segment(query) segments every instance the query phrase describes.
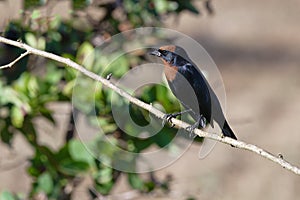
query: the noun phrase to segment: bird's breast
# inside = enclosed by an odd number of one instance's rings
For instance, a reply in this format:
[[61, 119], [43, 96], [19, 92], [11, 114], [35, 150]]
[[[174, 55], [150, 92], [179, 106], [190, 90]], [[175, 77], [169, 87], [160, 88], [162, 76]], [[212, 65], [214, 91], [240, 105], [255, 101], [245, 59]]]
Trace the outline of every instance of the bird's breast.
[[173, 81], [174, 81], [178, 72], [178, 68], [177, 67], [170, 64], [166, 62], [164, 64], [164, 72], [167, 79], [167, 80], [172, 82]]

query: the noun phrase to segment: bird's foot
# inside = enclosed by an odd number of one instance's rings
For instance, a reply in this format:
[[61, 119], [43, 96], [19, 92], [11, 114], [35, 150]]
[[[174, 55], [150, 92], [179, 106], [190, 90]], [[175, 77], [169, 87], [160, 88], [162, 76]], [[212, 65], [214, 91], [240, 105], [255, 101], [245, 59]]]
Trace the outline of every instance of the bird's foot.
[[172, 123], [172, 118], [174, 118], [182, 114], [181, 113], [180, 111], [179, 113], [177, 113], [165, 114], [163, 118], [162, 125], [163, 127], [166, 123], [167, 122], [171, 124], [171, 128], [172, 128], [176, 125]]
[[194, 138], [198, 135], [194, 134], [194, 130], [199, 126], [199, 123], [196, 122], [196, 123], [192, 125], [187, 127], [186, 129], [189, 133], [190, 138]]
[[163, 118], [162, 125], [163, 127], [167, 121], [168, 122], [171, 124], [171, 128], [172, 127], [176, 126], [172, 123], [172, 118], [176, 118], [176, 117], [185, 113], [191, 112], [192, 110], [190, 109], [189, 109], [179, 112], [169, 114], [165, 114]]
[[199, 122], [199, 125], [202, 129], [206, 127], [207, 122], [205, 117], [202, 115], [201, 114], [199, 120], [198, 118]]
[[199, 127], [199, 125], [201, 129], [206, 127], [206, 118], [203, 116], [201, 114], [195, 124], [192, 125], [187, 127], [186, 130], [190, 133], [190, 137], [194, 138], [195, 136], [196, 138], [196, 134], [193, 133], [195, 129]]

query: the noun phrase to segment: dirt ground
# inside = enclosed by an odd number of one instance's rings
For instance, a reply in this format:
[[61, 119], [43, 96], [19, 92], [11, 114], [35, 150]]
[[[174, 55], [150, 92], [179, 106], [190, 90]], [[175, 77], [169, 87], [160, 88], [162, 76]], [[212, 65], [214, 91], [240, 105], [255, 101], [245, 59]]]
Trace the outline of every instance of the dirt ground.
[[[252, 1], [244, 0], [238, 1], [224, 0], [222, 1], [213, 1], [215, 12], [214, 16], [207, 16], [204, 12], [202, 17], [185, 13], [178, 23], [173, 19], [168, 20], [168, 26], [194, 38], [207, 50], [219, 68], [224, 81], [227, 97], [227, 117], [239, 139], [260, 146], [275, 154], [281, 153], [285, 159], [300, 167], [300, 132], [298, 127], [300, 118], [300, 11], [300, 1], [292, 0], [286, 2], [277, 0], [261, 1], [256, 0]], [[203, 200], [224, 200], [241, 199], [245, 200], [260, 199], [270, 200], [289, 199], [298, 199], [300, 195], [300, 177], [267, 160], [247, 151], [236, 149], [224, 144], [217, 144], [212, 153], [203, 160], [198, 160], [199, 144], [193, 144], [189, 150], [178, 160], [172, 165], [157, 172], [159, 177], [169, 173], [173, 175], [174, 179], [171, 187], [171, 191], [169, 195], [139, 197], [135, 199], [184, 199], [191, 198]], [[24, 170], [26, 162], [12, 169], [0, 170], [0, 191], [4, 189], [14, 191], [23, 192], [28, 189], [30, 181], [26, 176]], [[122, 180], [114, 190], [114, 195], [128, 191]], [[0, 165], [8, 161], [10, 157], [4, 157], [1, 152]], [[30, 155], [30, 149], [20, 155]], [[11, 157], [17, 154], [20, 150], [14, 153], [8, 152]], [[82, 195], [83, 191], [77, 191], [78, 197]], [[3, 152], [0, 144], [0, 151]], [[22, 156], [18, 155], [21, 161]]]

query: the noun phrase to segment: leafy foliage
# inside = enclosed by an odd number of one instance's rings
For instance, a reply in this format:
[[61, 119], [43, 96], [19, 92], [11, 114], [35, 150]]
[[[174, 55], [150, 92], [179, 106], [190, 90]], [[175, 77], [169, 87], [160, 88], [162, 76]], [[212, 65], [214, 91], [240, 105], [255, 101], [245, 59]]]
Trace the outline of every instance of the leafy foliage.
[[[52, 111], [46, 106], [52, 102], [69, 102], [72, 96], [76, 73], [73, 69], [61, 67], [58, 63], [48, 60], [40, 60], [33, 56], [21, 60], [13, 68], [0, 71], [0, 130], [2, 142], [10, 145], [16, 133], [22, 133], [35, 152], [31, 159], [28, 174], [32, 177], [33, 183], [30, 198], [42, 194], [51, 199], [71, 199], [72, 191], [65, 189], [71, 186], [76, 187], [83, 177], [88, 175], [92, 177], [95, 190], [104, 195], [109, 193], [120, 176], [120, 172], [105, 165], [90, 155], [82, 144], [74, 136], [74, 125], [66, 134], [66, 141], [60, 149], [54, 150], [38, 142], [39, 135], [36, 129], [35, 119], [42, 117], [55, 124]], [[101, 66], [105, 66], [110, 59], [93, 50], [96, 44], [95, 38], [101, 38], [100, 42], [119, 32], [142, 26], [162, 26], [162, 19], [171, 14], [178, 14], [186, 10], [199, 15], [199, 10], [194, 6], [193, 1], [169, 0], [144, 0], [140, 1], [132, 0], [100, 1], [72, 0], [72, 16], [66, 20], [62, 20], [59, 16], [53, 17], [43, 16], [40, 7], [51, 7], [51, 1], [33, 0], [25, 0], [22, 19], [11, 21], [6, 28], [4, 36], [14, 40], [21, 40], [36, 48], [58, 54], [80, 63], [88, 56], [89, 61], [85, 63], [87, 69], [104, 73]], [[142, 152], [153, 144], [162, 147], [168, 144], [172, 139], [174, 130], [165, 127], [160, 133], [149, 139], [140, 139], [126, 134], [118, 128], [113, 119], [110, 106], [112, 91], [101, 88], [95, 91], [90, 91], [86, 86], [91, 80], [81, 79], [76, 86], [82, 95], [75, 104], [76, 109], [88, 115], [92, 111], [92, 107], [82, 106], [82, 102], [95, 101], [97, 117], [90, 117], [90, 123], [99, 122], [105, 134], [115, 139], [116, 143], [123, 148], [136, 152]], [[161, 86], [151, 86], [143, 90], [139, 97], [145, 102], [162, 105], [168, 112], [173, 112], [180, 107], [177, 101], [171, 98], [166, 88]], [[148, 193], [158, 187], [167, 189], [169, 180], [162, 183], [153, 178], [151, 173], [148, 179], [143, 179], [137, 174], [128, 173], [128, 182], [132, 188]], [[138, 61], [142, 61], [144, 57], [133, 57], [129, 55], [124, 55], [110, 65], [115, 79], [119, 78]], [[4, 55], [0, 59], [0, 65], [11, 61], [21, 54], [22, 50], [2, 44], [0, 52]], [[142, 124], [147, 124], [148, 113], [132, 105], [131, 113], [136, 122]], [[116, 151], [97, 143], [103, 154], [115, 155]], [[8, 192], [1, 192], [0, 199], [18, 199], [19, 197]], [[96, 19], [89, 11], [92, 7], [104, 15]], [[97, 195], [93, 190], [89, 189], [91, 196]], [[128, 163], [135, 165], [130, 158]], [[86, 17], [81, 17], [84, 12]], [[71, 119], [70, 126], [74, 123]]]

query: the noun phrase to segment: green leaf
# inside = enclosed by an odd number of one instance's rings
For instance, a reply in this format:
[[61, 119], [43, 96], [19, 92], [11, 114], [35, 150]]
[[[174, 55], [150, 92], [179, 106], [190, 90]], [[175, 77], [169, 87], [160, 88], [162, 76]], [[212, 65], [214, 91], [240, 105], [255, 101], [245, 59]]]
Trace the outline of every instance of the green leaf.
[[22, 109], [18, 107], [14, 106], [13, 106], [11, 110], [11, 121], [13, 125], [17, 128], [21, 128], [23, 124], [24, 120], [24, 115]]
[[73, 176], [75, 176], [81, 173], [82, 173], [86, 172], [89, 168], [89, 165], [85, 162], [78, 161], [74, 161], [70, 159], [66, 159], [60, 163], [59, 170], [63, 173]]
[[33, 19], [37, 19], [41, 17], [41, 14], [39, 10], [34, 10], [31, 15], [32, 20]]
[[73, 9], [83, 9], [91, 3], [91, 0], [75, 0], [71, 1], [73, 2]]
[[46, 41], [44, 37], [39, 37], [37, 41], [37, 47], [36, 48], [41, 50], [45, 50], [46, 45]]
[[3, 125], [1, 123], [0, 126], [0, 131], [1, 141], [9, 145], [11, 145], [11, 141], [12, 141], [14, 135], [13, 134], [9, 129], [9, 127], [8, 123]]
[[28, 77], [28, 81], [26, 86], [27, 86], [29, 96], [35, 98], [33, 97], [37, 97], [39, 94], [38, 89], [39, 91], [39, 86], [37, 78], [33, 76], [29, 76], [31, 77]]
[[96, 183], [95, 187], [98, 192], [105, 195], [109, 194], [109, 193], [114, 185], [114, 182], [110, 182], [105, 184]]
[[[113, 60], [112, 62], [105, 66], [107, 67], [111, 70], [108, 71], [114, 74], [112, 75], [115, 77], [120, 77], [125, 74], [128, 70], [129, 69], [129, 65], [128, 58], [127, 59], [125, 55], [121, 55], [121, 57], [118, 52], [117, 56], [120, 56], [116, 58], [118, 59]], [[115, 58], [115, 56], [112, 56], [112, 58]]]
[[[61, 16], [58, 15], [54, 17], [55, 18], [51, 20], [50, 23], [50, 29], [53, 29], [51, 30], [56, 29], [57, 29], [61, 23], [62, 19], [61, 21]], [[53, 33], [60, 35], [57, 37], [61, 37], [59, 32], [55, 32]], [[57, 39], [56, 41], [58, 41]]]
[[70, 141], [69, 146], [69, 152], [71, 156], [72, 159], [76, 161], [86, 162], [87, 163], [91, 166], [94, 164], [94, 159], [92, 155], [87, 149], [84, 145], [83, 143], [78, 140], [73, 139], [73, 140]]
[[3, 191], [2, 193], [1, 191], [0, 200], [15, 200], [14, 196], [9, 192], [7, 191]]
[[76, 80], [74, 79], [75, 80], [68, 81], [64, 88], [63, 89], [63, 94], [66, 96], [71, 96], [73, 91], [73, 90]]
[[86, 114], [91, 112], [94, 108], [94, 97], [95, 85], [96, 83], [90, 79], [88, 79], [85, 77], [78, 77], [76, 81], [76, 86], [74, 90], [73, 91], [73, 105], [82, 112]]
[[35, 48], [37, 47], [37, 41], [36, 37], [33, 33], [29, 32], [25, 34], [25, 39], [27, 44]]
[[52, 62], [47, 65], [47, 71], [45, 79], [50, 83], [54, 85], [55, 84], [56, 84], [61, 80], [63, 76], [63, 72], [61, 70], [57, 69], [57, 66]]
[[165, 0], [154, 0], [153, 2], [155, 6], [155, 11], [156, 9], [157, 13], [162, 14], [167, 12], [168, 6], [168, 2]]
[[104, 184], [111, 182], [113, 179], [113, 169], [109, 167], [105, 167], [104, 169], [100, 169], [96, 175], [95, 178], [97, 182], [97, 183]]
[[40, 37], [38, 38], [32, 33], [29, 32], [25, 34], [25, 39], [28, 45], [29, 45], [35, 48], [42, 50], [44, 50], [46, 46], [46, 41], [44, 37]]
[[23, 126], [19, 129], [23, 134], [23, 135], [27, 137], [26, 138], [28, 142], [35, 146], [37, 141], [36, 141], [37, 139], [35, 127], [32, 121], [33, 121], [32, 118], [28, 117], [27, 116], [24, 120]]
[[76, 60], [78, 63], [82, 63], [88, 70], [90, 70], [92, 69], [95, 58], [95, 55], [93, 46], [88, 42], [84, 42], [79, 48], [77, 53]]
[[117, 129], [117, 125], [114, 123], [110, 123], [108, 119], [103, 117], [97, 117], [95, 118], [89, 118], [93, 121], [91, 121], [95, 126], [99, 125], [104, 133], [108, 133], [113, 131]]
[[170, 2], [169, 0], [167, 7], [168, 5], [168, 10], [171, 12], [175, 11], [178, 7], [178, 3], [174, 2]]
[[150, 181], [149, 181], [145, 183], [145, 190], [146, 192], [150, 192], [154, 190], [156, 186], [154, 182]]
[[172, 140], [174, 136], [173, 136], [172, 132], [174, 132], [175, 131], [169, 128], [163, 128], [159, 133], [154, 136], [153, 136], [152, 140], [153, 138], [155, 142], [160, 148], [166, 147], [165, 146], [169, 145]]
[[37, 191], [42, 191], [46, 193], [46, 194], [50, 194], [52, 192], [53, 188], [53, 181], [51, 176], [50, 173], [46, 172], [44, 173], [40, 176], [38, 178], [37, 182], [38, 186], [37, 187]]
[[68, 67], [66, 69], [65, 67], [65, 72], [64, 77], [65, 77], [67, 81], [72, 81], [70, 80], [76, 79], [79, 73], [78, 71], [72, 68]]
[[143, 150], [147, 148], [153, 144], [153, 141], [150, 139], [140, 139], [136, 138], [133, 140], [134, 144], [134, 145], [137, 150], [137, 152], [141, 152]]
[[137, 175], [139, 174], [129, 173], [128, 176], [128, 180], [130, 185], [135, 189], [142, 190], [144, 187], [144, 183], [142, 179]]
[[51, 122], [53, 123], [51, 124], [55, 124], [55, 121], [53, 117], [52, 116], [52, 111], [51, 111], [48, 109], [44, 107], [40, 108], [40, 111], [41, 115], [47, 119]]
[[180, 12], [184, 10], [187, 10], [195, 14], [199, 14], [199, 12], [195, 6], [189, 1], [178, 1], [179, 5], [178, 6], [177, 12]]
[[24, 4], [25, 9], [29, 9], [30, 7], [34, 7], [43, 5], [48, 1], [42, 0], [26, 0], [24, 1], [25, 5]]

